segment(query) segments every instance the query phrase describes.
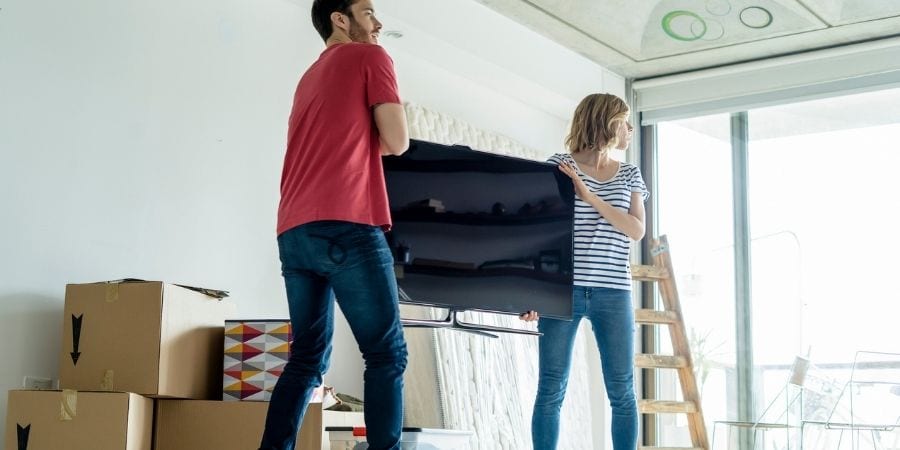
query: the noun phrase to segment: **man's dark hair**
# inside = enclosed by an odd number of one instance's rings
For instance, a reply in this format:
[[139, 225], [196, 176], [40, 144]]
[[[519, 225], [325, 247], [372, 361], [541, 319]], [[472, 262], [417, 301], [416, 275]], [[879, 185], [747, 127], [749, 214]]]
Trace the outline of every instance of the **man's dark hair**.
[[352, 17], [350, 6], [359, 0], [315, 0], [312, 6], [311, 13], [313, 25], [324, 41], [327, 41], [333, 32], [333, 27], [330, 16], [334, 12], [340, 12]]

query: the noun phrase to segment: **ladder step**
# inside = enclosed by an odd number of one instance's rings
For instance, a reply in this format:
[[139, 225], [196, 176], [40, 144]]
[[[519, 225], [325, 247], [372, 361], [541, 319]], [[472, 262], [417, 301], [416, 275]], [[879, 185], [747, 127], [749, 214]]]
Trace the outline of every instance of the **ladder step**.
[[694, 402], [688, 401], [647, 400], [640, 400], [638, 405], [640, 413], [648, 414], [671, 413], [697, 413], [697, 408]]
[[634, 314], [636, 323], [655, 324], [674, 324], [677, 320], [677, 315], [671, 311], [664, 311], [649, 309], [635, 309]]
[[664, 267], [649, 265], [632, 265], [631, 268], [632, 279], [640, 281], [657, 281], [664, 280], [669, 278], [669, 271]]
[[685, 368], [688, 366], [686, 358], [682, 356], [651, 354], [635, 354], [635, 366], [639, 368], [665, 368], [674, 369]]

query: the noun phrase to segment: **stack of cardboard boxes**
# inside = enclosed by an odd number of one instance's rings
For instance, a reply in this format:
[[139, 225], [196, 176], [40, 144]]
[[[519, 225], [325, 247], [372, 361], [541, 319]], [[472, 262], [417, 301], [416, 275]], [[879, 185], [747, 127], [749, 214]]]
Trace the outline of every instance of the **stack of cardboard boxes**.
[[[224, 323], [233, 306], [224, 299], [224, 292], [156, 282], [121, 280], [114, 282], [67, 285], [65, 298], [63, 340], [60, 358], [60, 391], [10, 391], [7, 414], [5, 449], [10, 450], [252, 450], [258, 447], [268, 403], [244, 401], [234, 402], [222, 401]], [[311, 404], [298, 437], [297, 449], [318, 450], [322, 447], [322, 404]]]

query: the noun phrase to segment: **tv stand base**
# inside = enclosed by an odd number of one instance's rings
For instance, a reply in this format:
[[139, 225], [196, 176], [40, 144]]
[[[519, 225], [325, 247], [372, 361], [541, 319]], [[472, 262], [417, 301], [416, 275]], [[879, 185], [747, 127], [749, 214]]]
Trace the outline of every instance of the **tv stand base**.
[[460, 310], [450, 309], [446, 317], [443, 319], [432, 320], [428, 319], [401, 319], [401, 323], [404, 327], [415, 328], [442, 328], [451, 329], [468, 332], [487, 337], [498, 338], [495, 333], [509, 333], [535, 336], [539, 336], [542, 334], [535, 331], [520, 329], [503, 327], [465, 322], [459, 319], [458, 314], [465, 310]]

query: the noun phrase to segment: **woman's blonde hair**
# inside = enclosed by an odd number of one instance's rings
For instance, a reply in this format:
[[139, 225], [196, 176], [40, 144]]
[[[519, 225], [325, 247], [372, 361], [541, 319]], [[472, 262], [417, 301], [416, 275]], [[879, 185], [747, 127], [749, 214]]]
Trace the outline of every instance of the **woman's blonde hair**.
[[564, 143], [571, 154], [586, 149], [604, 151], [614, 147], [618, 144], [616, 135], [617, 123], [628, 118], [629, 106], [620, 98], [611, 94], [598, 94], [590, 94], [582, 100], [575, 110], [570, 131]]

